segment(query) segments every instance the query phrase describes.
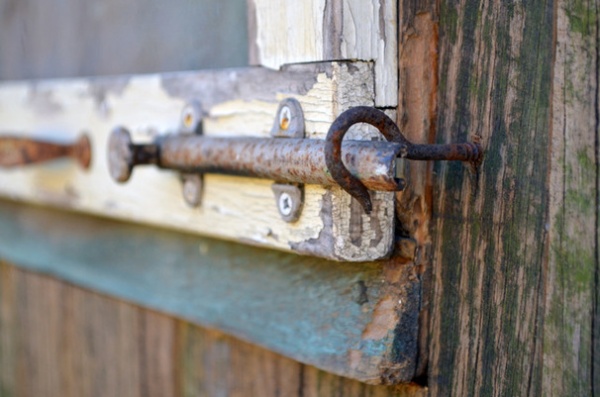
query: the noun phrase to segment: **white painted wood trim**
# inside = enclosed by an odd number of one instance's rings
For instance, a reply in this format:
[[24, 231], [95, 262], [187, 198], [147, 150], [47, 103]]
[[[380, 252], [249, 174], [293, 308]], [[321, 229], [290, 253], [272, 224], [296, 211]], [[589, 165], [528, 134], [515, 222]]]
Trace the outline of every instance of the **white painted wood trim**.
[[[199, 101], [205, 114], [204, 134], [216, 136], [268, 136], [279, 101], [287, 97], [295, 97], [303, 106], [307, 134], [310, 139], [323, 139], [334, 118], [345, 109], [358, 105], [374, 105], [373, 63], [347, 62], [289, 66], [278, 72], [261, 68], [178, 73], [162, 75], [4, 83], [0, 85], [0, 133], [16, 133], [61, 141], [73, 139], [84, 131], [90, 135], [93, 145], [92, 167], [84, 172], [74, 162], [66, 160], [14, 169], [0, 169], [0, 195], [18, 200], [50, 205], [132, 221], [145, 223], [294, 252], [347, 261], [376, 260], [389, 254], [393, 242], [394, 220], [394, 193], [376, 193], [373, 216], [364, 215], [357, 202], [340, 189], [306, 185], [304, 207], [299, 221], [289, 224], [280, 218], [271, 189], [272, 181], [219, 175], [205, 175], [203, 201], [199, 208], [190, 208], [183, 201], [179, 176], [176, 172], [161, 170], [151, 166], [135, 168], [130, 182], [116, 185], [109, 177], [106, 150], [108, 135], [116, 125], [123, 125], [131, 131], [136, 142], [148, 142], [158, 135], [178, 131], [181, 111], [189, 101]], [[354, 129], [353, 138], [369, 137], [376, 133], [363, 127]]]
[[397, 2], [392, 0], [309, 0], [280, 3], [276, 5], [270, 0], [249, 0], [250, 38], [250, 57], [253, 64], [278, 69], [286, 64], [338, 60], [357, 60], [374, 62], [375, 86], [375, 105], [379, 107], [396, 107], [398, 103], [398, 87]]

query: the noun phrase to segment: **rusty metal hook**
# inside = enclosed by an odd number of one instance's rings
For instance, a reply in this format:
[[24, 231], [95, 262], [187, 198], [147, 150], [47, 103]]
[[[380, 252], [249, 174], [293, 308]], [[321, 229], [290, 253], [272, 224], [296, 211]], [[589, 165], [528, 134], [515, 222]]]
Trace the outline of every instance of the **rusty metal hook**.
[[478, 164], [481, 160], [483, 153], [481, 146], [477, 143], [447, 144], [413, 144], [403, 136], [395, 122], [383, 112], [375, 108], [364, 106], [358, 106], [345, 111], [333, 122], [326, 137], [325, 154], [326, 165], [333, 179], [346, 191], [353, 197], [357, 199], [368, 215], [372, 210], [372, 203], [369, 191], [357, 177], [351, 174], [343, 163], [341, 150], [343, 137], [352, 125], [360, 123], [365, 123], [376, 127], [387, 140], [405, 145], [405, 149], [400, 152], [400, 157], [415, 160], [447, 160], [466, 161]]

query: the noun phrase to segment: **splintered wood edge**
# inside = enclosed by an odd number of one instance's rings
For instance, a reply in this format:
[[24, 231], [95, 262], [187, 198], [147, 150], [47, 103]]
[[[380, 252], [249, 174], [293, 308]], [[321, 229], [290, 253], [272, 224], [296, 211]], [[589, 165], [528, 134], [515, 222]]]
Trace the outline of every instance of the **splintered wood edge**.
[[[296, 223], [287, 223], [280, 218], [271, 187], [272, 181], [205, 174], [202, 201], [200, 208], [190, 208], [183, 200], [179, 175], [175, 172], [159, 170], [154, 167], [137, 167], [127, 184], [117, 184], [110, 179], [107, 164], [106, 145], [110, 131], [120, 124], [132, 132], [134, 142], [149, 142], [158, 135], [178, 131], [181, 112], [186, 103], [197, 101], [205, 118], [203, 124], [204, 134], [215, 136], [268, 136], [279, 101], [287, 97], [297, 98], [304, 111], [307, 136], [312, 139], [323, 139], [331, 123], [340, 112], [357, 105], [374, 105], [373, 64], [363, 62], [336, 62], [289, 66], [278, 72], [259, 68], [86, 79], [6, 83], [0, 85], [0, 130], [48, 139], [69, 140], [84, 132], [90, 135], [93, 147], [91, 168], [83, 172], [75, 163], [65, 161], [0, 171], [0, 195], [9, 198], [51, 205], [138, 222], [151, 224], [263, 246], [344, 261], [363, 261], [379, 259], [388, 255], [392, 247], [394, 226], [393, 193], [375, 193], [373, 215], [368, 216], [354, 208], [357, 204], [341, 189], [307, 185], [302, 215]], [[350, 139], [369, 139], [379, 135], [374, 129], [358, 126], [349, 132]]]
[[326, 61], [341, 59], [356, 59], [366, 61], [374, 61], [375, 85], [375, 105], [381, 107], [397, 107], [398, 75], [397, 66], [398, 62], [397, 31], [398, 27], [397, 2], [390, 0], [335, 0], [331, 1], [315, 0], [288, 3], [285, 7], [276, 6], [269, 0], [248, 0], [250, 34], [249, 40], [250, 60], [252, 64], [278, 69], [284, 65], [292, 63]]

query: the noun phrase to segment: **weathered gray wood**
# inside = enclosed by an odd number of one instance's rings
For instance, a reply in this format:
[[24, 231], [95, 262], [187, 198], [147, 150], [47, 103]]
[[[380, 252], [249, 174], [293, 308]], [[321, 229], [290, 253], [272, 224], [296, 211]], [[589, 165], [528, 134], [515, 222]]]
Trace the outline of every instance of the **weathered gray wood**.
[[21, 79], [83, 76], [134, 73], [150, 73], [239, 66], [247, 66], [247, 33], [245, 0], [214, 1], [210, 0], [172, 0], [167, 2], [159, 0], [107, 0], [100, 2], [73, 0], [36, 0], [22, 1], [0, 0], [0, 79]]
[[598, 261], [598, 183], [599, 103], [598, 93], [599, 21], [600, 5], [598, 1], [592, 2], [556, 1], [556, 35], [553, 79], [551, 148], [548, 227], [548, 257], [543, 346], [543, 394], [549, 396], [580, 395], [595, 395], [600, 392], [595, 386], [600, 381], [596, 372], [599, 358], [597, 329], [599, 319], [595, 299], [598, 292], [598, 276], [600, 268]]
[[[395, 387], [373, 386], [327, 373], [217, 332], [200, 328], [180, 320], [72, 286], [56, 279], [28, 272], [0, 261], [0, 353], [0, 397], [42, 396], [47, 397], [128, 396], [212, 396], [309, 397], [313, 396], [378, 397], [425, 396], [426, 389], [413, 385]], [[5, 354], [10, 350], [19, 354]]]
[[55, 276], [73, 283], [182, 317], [206, 326], [217, 328], [298, 360], [335, 373], [373, 383], [394, 383], [411, 380], [415, 373], [416, 339], [420, 291], [415, 266], [398, 264], [392, 261], [382, 263], [342, 264], [242, 246], [224, 242], [87, 217], [81, 215], [2, 202], [0, 209], [0, 256], [24, 268]]
[[429, 384], [432, 395], [591, 395], [593, 307], [598, 270], [596, 222], [597, 216], [597, 129], [597, 4], [550, 2], [515, 4], [476, 1], [458, 4], [443, 2], [440, 8], [440, 75], [437, 140], [442, 141], [462, 139], [473, 133], [480, 138], [486, 152], [479, 176], [465, 174], [462, 165], [436, 164], [434, 184], [434, 286], [431, 297]]

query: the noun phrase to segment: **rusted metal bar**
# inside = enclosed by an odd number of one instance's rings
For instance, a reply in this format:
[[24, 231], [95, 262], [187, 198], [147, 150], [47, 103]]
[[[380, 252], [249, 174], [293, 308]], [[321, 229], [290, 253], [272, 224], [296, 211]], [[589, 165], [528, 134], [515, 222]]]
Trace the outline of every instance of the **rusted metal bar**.
[[407, 159], [416, 160], [441, 160], [452, 161], [477, 162], [481, 159], [482, 150], [480, 144], [468, 142], [467, 143], [457, 144], [411, 144], [407, 147], [406, 156]]
[[[325, 141], [289, 138], [223, 138], [181, 134], [166, 136], [155, 143], [148, 145], [138, 145], [132, 144], [129, 132], [123, 128], [117, 128], [112, 133], [109, 144], [109, 164], [112, 177], [121, 183], [129, 179], [133, 166], [145, 164], [155, 164], [159, 167], [189, 173], [215, 173], [248, 176], [273, 180], [277, 182], [329, 185], [337, 185], [336, 181], [328, 171], [325, 159]], [[348, 141], [343, 144], [344, 155], [342, 160], [351, 173], [370, 189], [384, 191], [396, 191], [404, 188], [404, 181], [395, 177], [395, 159], [400, 155], [404, 145], [395, 143], [363, 141]]]
[[68, 157], [75, 159], [80, 165], [84, 169], [89, 167], [91, 160], [91, 150], [89, 138], [83, 134], [78, 140], [71, 144], [62, 144], [15, 136], [0, 136], [0, 167], [14, 167], [43, 162]]
[[[481, 161], [482, 149], [478, 143], [435, 145], [413, 144], [404, 137], [394, 122], [381, 111], [370, 107], [355, 107], [341, 114], [331, 126], [325, 141], [294, 138], [277, 139], [271, 138], [249, 138], [243, 137], [221, 138], [182, 134], [166, 136], [151, 144], [143, 145], [133, 145], [128, 131], [120, 127], [114, 129], [109, 142], [109, 164], [111, 175], [116, 181], [123, 182], [129, 179], [133, 166], [153, 163], [162, 168], [177, 170], [186, 173], [219, 173], [271, 179], [277, 182], [306, 184], [339, 185], [359, 201], [367, 213], [371, 213], [372, 205], [369, 190], [390, 191], [403, 190], [406, 181], [395, 177], [395, 162], [398, 157], [416, 160], [449, 160], [466, 161], [477, 164]], [[351, 126], [358, 123], [367, 123], [377, 128], [389, 142], [365, 141], [343, 141], [344, 136]]]
[[327, 167], [333, 178], [341, 187], [358, 200], [366, 212], [371, 213], [372, 205], [368, 187], [347, 168], [343, 160], [344, 145], [342, 143], [344, 136], [351, 126], [360, 123], [365, 123], [376, 127], [379, 131], [388, 141], [398, 143], [402, 146], [399, 157], [415, 160], [451, 160], [472, 162], [477, 165], [481, 160], [483, 152], [481, 146], [477, 143], [471, 143], [436, 145], [413, 144], [404, 137], [395, 123], [383, 112], [375, 108], [363, 106], [359, 106], [343, 112], [331, 125], [326, 140], [325, 154]]

